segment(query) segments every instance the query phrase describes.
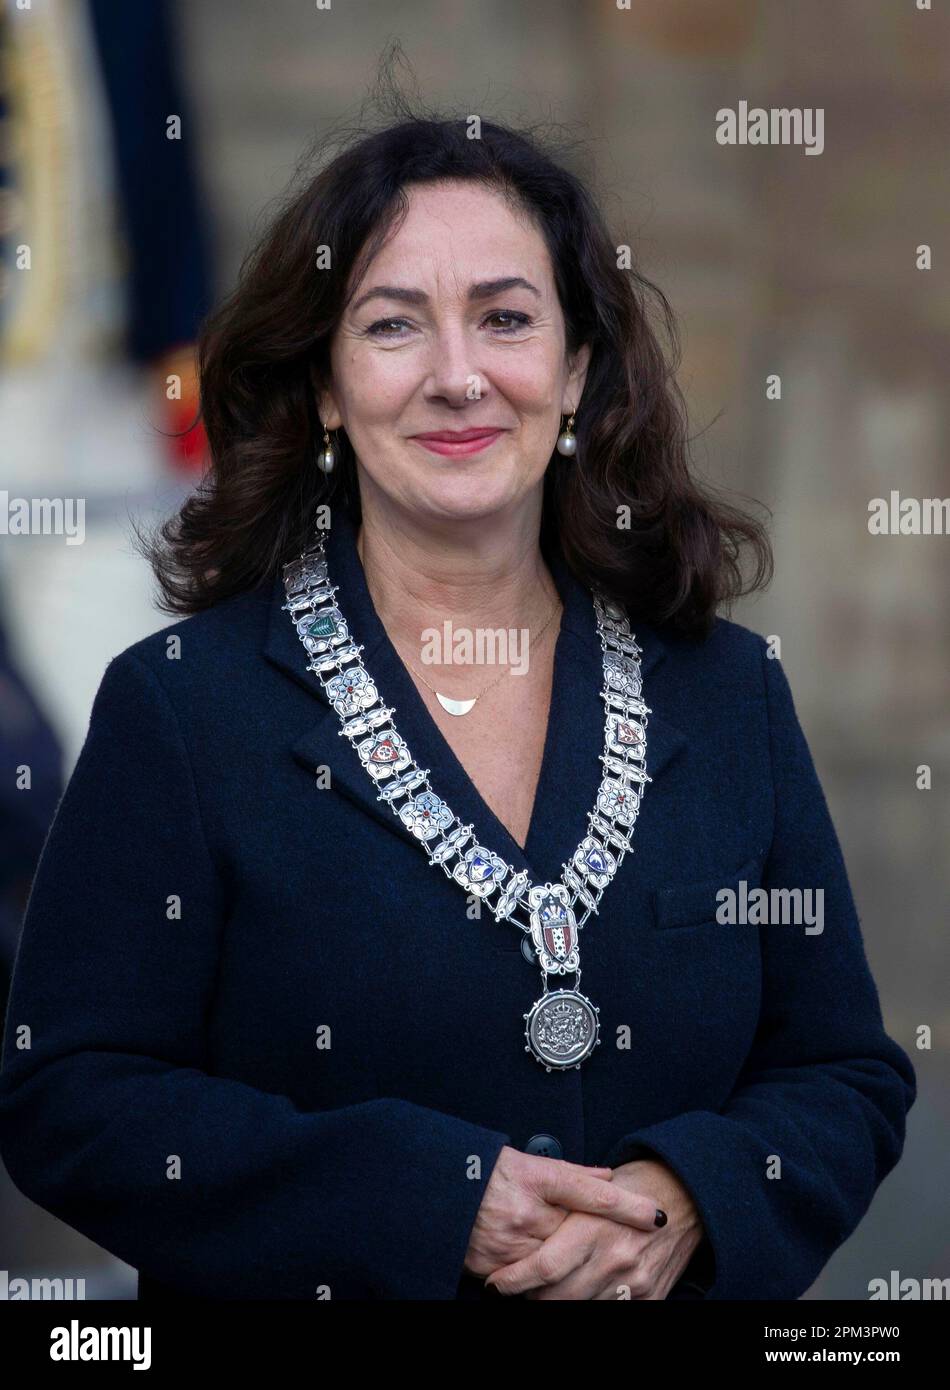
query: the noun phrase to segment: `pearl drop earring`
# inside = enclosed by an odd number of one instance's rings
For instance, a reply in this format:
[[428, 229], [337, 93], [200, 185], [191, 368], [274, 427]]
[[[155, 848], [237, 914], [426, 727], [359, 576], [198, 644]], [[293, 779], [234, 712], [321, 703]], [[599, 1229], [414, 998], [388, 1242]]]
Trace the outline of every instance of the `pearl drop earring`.
[[329, 475], [333, 470], [335, 465], [336, 459], [335, 451], [330, 440], [329, 434], [326, 428], [324, 430], [324, 449], [318, 453], [317, 462], [317, 466], [324, 474]]
[[556, 446], [557, 450], [563, 457], [575, 457], [577, 445], [576, 436], [573, 432], [575, 413], [571, 413], [566, 427], [559, 435]]

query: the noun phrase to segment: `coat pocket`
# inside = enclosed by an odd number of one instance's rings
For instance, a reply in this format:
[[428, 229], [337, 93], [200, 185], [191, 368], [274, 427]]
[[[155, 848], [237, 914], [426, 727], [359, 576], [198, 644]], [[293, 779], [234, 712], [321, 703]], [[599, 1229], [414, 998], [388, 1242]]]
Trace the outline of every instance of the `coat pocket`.
[[738, 900], [741, 890], [740, 885], [744, 880], [749, 890], [760, 885], [763, 856], [758, 854], [750, 859], [738, 871], [703, 880], [654, 889], [653, 896], [654, 926], [661, 929], [696, 926], [707, 924], [718, 926], [717, 913], [724, 900], [718, 896], [724, 890], [730, 890]]

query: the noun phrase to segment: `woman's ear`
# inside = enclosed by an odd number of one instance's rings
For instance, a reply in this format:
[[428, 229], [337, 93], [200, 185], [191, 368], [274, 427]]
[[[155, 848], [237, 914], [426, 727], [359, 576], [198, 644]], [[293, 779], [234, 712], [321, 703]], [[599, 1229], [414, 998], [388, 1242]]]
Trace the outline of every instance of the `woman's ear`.
[[583, 344], [569, 361], [570, 371], [564, 390], [562, 401], [562, 414], [576, 413], [580, 406], [581, 400], [586, 382], [591, 353], [590, 344]]
[[315, 365], [311, 364], [310, 373], [316, 407], [322, 427], [328, 430], [338, 429], [342, 424], [342, 418], [338, 409], [332, 389], [320, 377]]

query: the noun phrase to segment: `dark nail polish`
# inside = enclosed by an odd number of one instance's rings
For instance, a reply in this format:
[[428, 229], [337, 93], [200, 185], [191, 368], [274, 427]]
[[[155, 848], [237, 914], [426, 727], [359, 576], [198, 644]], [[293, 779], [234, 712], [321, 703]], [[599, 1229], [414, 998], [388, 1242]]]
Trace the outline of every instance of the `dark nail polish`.
[[489, 1297], [496, 1298], [504, 1297], [496, 1285], [487, 1283], [483, 1286], [485, 1294]]
[[662, 1227], [666, 1225], [668, 1220], [667, 1215], [662, 1209], [657, 1208], [654, 1224], [658, 1227]]

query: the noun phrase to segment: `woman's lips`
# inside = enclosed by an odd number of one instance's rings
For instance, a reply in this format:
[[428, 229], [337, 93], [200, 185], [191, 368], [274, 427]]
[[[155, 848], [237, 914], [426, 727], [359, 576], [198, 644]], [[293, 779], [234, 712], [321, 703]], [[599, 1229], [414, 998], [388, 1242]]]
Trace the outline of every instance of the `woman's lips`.
[[473, 429], [462, 431], [442, 431], [415, 435], [410, 437], [432, 452], [446, 456], [461, 456], [473, 454], [486, 448], [504, 432], [502, 429]]

